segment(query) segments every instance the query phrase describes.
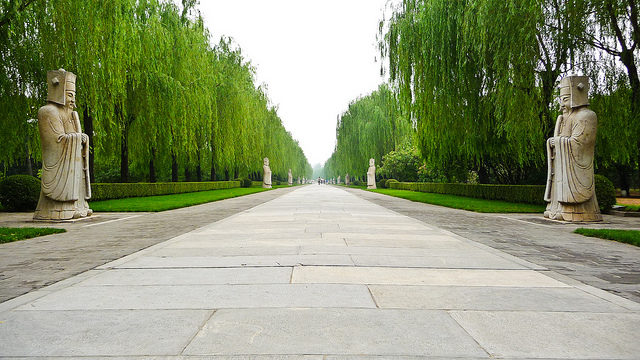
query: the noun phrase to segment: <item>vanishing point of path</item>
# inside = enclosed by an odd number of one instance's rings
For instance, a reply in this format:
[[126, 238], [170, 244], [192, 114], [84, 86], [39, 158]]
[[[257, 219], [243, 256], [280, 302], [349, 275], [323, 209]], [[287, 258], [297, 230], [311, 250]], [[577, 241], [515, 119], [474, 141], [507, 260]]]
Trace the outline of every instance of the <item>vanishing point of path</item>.
[[337, 187], [306, 186], [217, 222], [202, 223], [202, 227], [55, 284], [0, 304], [0, 357], [58, 357], [187, 358], [240, 359], [420, 359], [635, 359], [640, 352], [637, 334], [640, 329], [640, 304], [582, 283], [541, 266], [382, 207]]

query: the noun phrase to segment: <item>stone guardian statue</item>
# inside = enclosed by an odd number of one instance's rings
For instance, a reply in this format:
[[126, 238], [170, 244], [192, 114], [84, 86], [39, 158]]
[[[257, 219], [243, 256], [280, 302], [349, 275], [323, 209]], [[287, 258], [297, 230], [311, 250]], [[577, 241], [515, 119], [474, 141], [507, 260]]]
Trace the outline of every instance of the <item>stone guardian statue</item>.
[[269, 165], [269, 160], [266, 156], [264, 159], [263, 172], [263, 182], [262, 187], [265, 188], [272, 188], [271, 173], [271, 171]]
[[549, 219], [573, 222], [589, 222], [602, 220], [595, 192], [594, 169], [593, 165], [597, 125], [597, 116], [588, 106], [589, 78], [582, 76], [569, 76], [562, 79], [559, 86], [562, 114], [558, 117], [553, 137], [547, 140], [548, 170], [548, 179], [544, 198], [548, 203], [544, 216]]
[[87, 200], [91, 198], [91, 189], [88, 164], [89, 154], [89, 139], [87, 135], [82, 133], [78, 113], [74, 111], [76, 94], [76, 75], [62, 69], [47, 72], [48, 93], [47, 98], [48, 104], [40, 108], [38, 112], [38, 123], [42, 154], [42, 176], [40, 197], [34, 216], [34, 220], [64, 220], [75, 219], [92, 215], [93, 211], [89, 207]]
[[288, 185], [291, 186], [293, 185], [293, 182], [292, 171], [290, 168], [288, 171]]
[[376, 170], [375, 165], [375, 161], [372, 157], [369, 161], [369, 165], [370, 165], [367, 172], [367, 189], [376, 189], [375, 172]]
[[349, 186], [350, 182], [350, 179], [348, 173], [345, 176], [345, 185], [348, 186]]

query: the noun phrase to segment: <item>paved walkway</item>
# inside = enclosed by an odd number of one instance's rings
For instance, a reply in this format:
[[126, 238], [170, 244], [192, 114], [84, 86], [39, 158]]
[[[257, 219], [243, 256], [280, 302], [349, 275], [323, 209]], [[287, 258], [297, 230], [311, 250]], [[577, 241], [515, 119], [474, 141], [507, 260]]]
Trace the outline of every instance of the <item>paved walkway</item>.
[[193, 230], [278, 197], [293, 190], [288, 187], [175, 210], [156, 213], [101, 213], [87, 219], [71, 223], [49, 223], [32, 221], [32, 213], [0, 213], [0, 227], [62, 227], [67, 229], [66, 233], [36, 238], [0, 245], [0, 303], [7, 300], [65, 279], [156, 244]]
[[635, 301], [640, 303], [640, 247], [617, 242], [582, 236], [572, 233], [577, 227], [635, 229], [640, 230], [640, 218], [604, 216], [604, 222], [591, 224], [564, 224], [546, 220], [538, 214], [483, 214], [414, 202], [407, 200], [356, 189], [347, 189], [353, 194], [384, 207], [464, 237], [503, 251], [577, 280]]
[[0, 356], [122, 357], [161, 356], [172, 358], [219, 355], [213, 359], [242, 359], [265, 355], [260, 359], [415, 359], [425, 357], [444, 359], [532, 358], [541, 359], [634, 359], [640, 354], [637, 332], [640, 328], [640, 304], [581, 283], [537, 265], [371, 203], [341, 189], [324, 186], [306, 186], [255, 207], [53, 285], [0, 304]]

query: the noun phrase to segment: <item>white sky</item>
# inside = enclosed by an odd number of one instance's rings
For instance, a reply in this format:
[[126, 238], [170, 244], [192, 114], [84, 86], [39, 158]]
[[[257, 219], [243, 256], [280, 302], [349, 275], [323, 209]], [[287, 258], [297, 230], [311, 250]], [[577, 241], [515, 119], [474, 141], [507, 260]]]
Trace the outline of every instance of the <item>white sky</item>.
[[278, 112], [286, 128], [300, 144], [312, 166], [317, 163], [324, 163], [332, 153], [335, 145], [335, 131], [337, 116], [347, 109], [349, 102], [376, 89], [383, 80], [380, 76], [379, 52], [376, 43], [376, 36], [386, 0], [201, 0], [199, 8], [213, 37], [214, 44], [218, 42], [221, 35], [231, 36], [241, 48], [245, 57], [256, 67], [258, 84], [263, 83], [267, 84], [269, 99], [280, 108]]

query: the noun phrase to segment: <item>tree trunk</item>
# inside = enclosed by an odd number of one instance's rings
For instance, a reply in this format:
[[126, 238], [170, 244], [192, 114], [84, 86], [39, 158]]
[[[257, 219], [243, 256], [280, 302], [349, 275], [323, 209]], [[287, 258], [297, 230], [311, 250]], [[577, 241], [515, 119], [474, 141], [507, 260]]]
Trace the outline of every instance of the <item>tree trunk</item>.
[[149, 164], [149, 182], [154, 183], [158, 180], [157, 179], [155, 164], [156, 151], [155, 148], [151, 148], [151, 154]]
[[239, 175], [239, 169], [237, 168], [235, 168], [234, 173], [234, 179], [237, 179]]
[[[632, 117], [631, 121], [635, 123], [636, 127], [640, 127], [640, 114], [637, 113], [640, 111], [640, 78], [638, 74], [638, 70], [636, 66], [633, 51], [627, 50], [622, 52], [620, 59], [623, 64], [624, 64], [627, 70], [631, 89], [631, 111]], [[640, 138], [637, 143], [638, 159], [638, 182], [640, 185]]]
[[188, 182], [192, 182], [192, 174], [189, 168], [189, 165], [185, 166], [185, 181]]
[[487, 166], [483, 163], [481, 162], [478, 167], [478, 178], [479, 176], [478, 182], [481, 184], [488, 184], [489, 182], [489, 176]]
[[25, 143], [25, 148], [26, 158], [25, 156], [26, 164], [26, 170], [28, 175], [33, 176], [33, 171], [31, 159], [31, 155], [29, 149], [29, 144], [28, 137], [27, 135], [27, 140]]
[[224, 172], [225, 174], [225, 180], [228, 181], [229, 181], [229, 171], [226, 167]]
[[197, 152], [197, 157], [198, 163], [196, 167], [196, 179], [199, 183], [200, 182], [202, 181], [202, 177], [201, 158], [201, 153], [199, 148]]
[[94, 150], [93, 136], [94, 130], [93, 123], [93, 119], [89, 108], [86, 106], [83, 112], [84, 132], [87, 134], [89, 142], [89, 171], [91, 180], [95, 179], [94, 166], [95, 159], [94, 158]]
[[173, 154], [172, 152], [172, 182], [178, 182], [178, 166], [177, 157], [174, 152]]
[[128, 163], [129, 159], [128, 148], [128, 132], [126, 128], [122, 131], [121, 140], [121, 158], [120, 181], [126, 184], [129, 180], [129, 167]]

